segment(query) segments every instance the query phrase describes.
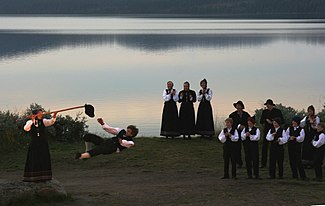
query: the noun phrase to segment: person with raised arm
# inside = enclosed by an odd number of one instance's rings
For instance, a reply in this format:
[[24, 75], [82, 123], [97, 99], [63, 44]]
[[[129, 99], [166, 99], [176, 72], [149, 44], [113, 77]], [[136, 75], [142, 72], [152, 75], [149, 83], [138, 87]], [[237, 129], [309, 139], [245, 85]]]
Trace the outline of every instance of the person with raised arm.
[[[85, 153], [76, 153], [75, 159], [88, 159], [97, 156], [101, 154], [105, 155], [123, 151], [123, 150], [134, 146], [135, 144], [133, 138], [137, 135], [139, 130], [136, 126], [132, 125], [127, 126], [127, 129], [115, 128], [110, 126], [106, 124], [102, 118], [98, 118], [97, 120], [104, 130], [109, 133], [115, 135], [113, 138], [109, 138], [105, 139], [94, 134], [85, 134], [84, 138], [86, 149]], [[92, 144], [95, 144], [94, 148], [92, 148]]]
[[29, 133], [31, 137], [31, 141], [29, 145], [25, 166], [24, 173], [23, 181], [30, 182], [35, 182], [52, 180], [52, 176], [51, 159], [49, 150], [48, 139], [46, 131], [46, 127], [52, 126], [56, 120], [57, 113], [54, 113], [52, 118], [50, 119], [43, 118], [43, 113], [41, 109], [36, 109], [32, 111], [31, 119], [27, 121], [24, 127], [24, 130]]

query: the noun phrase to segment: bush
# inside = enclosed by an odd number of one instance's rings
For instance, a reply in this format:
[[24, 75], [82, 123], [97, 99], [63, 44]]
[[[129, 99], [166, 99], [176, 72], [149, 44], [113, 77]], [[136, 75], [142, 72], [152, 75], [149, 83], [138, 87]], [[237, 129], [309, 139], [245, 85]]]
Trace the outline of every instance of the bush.
[[[28, 136], [28, 132], [25, 132], [23, 128], [26, 122], [29, 118], [28, 117], [33, 109], [42, 109], [42, 111], [45, 111], [41, 105], [35, 103], [30, 105], [22, 115], [20, 115], [17, 113], [13, 113], [9, 111], [3, 112], [0, 111], [0, 150], [10, 150], [25, 146], [29, 140]], [[78, 113], [76, 118], [72, 118], [72, 117], [68, 115], [64, 116], [58, 115], [56, 123], [52, 126], [47, 128], [48, 135], [50, 140], [65, 142], [71, 142], [80, 141], [82, 137], [87, 131], [88, 125], [86, 125], [87, 120], [86, 117], [81, 117], [82, 113]], [[43, 118], [51, 118], [51, 115], [47, 115]]]

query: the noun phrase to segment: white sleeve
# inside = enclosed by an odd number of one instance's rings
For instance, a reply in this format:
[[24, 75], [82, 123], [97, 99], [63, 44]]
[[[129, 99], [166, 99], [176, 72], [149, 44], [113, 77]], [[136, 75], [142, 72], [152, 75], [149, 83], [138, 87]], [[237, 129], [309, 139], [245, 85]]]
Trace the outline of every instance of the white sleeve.
[[178, 102], [179, 98], [178, 92], [175, 90], [176, 92], [174, 96], [173, 95], [173, 100], [176, 102]]
[[128, 148], [129, 148], [135, 145], [133, 141], [122, 140], [121, 145], [122, 146]]
[[231, 135], [231, 141], [236, 142], [237, 142], [239, 138], [238, 132], [236, 129], [234, 135]]
[[271, 130], [270, 129], [266, 137], [266, 139], [269, 141], [273, 141], [274, 140], [274, 136], [271, 134]]
[[114, 128], [110, 126], [105, 123], [104, 124], [103, 126], [102, 124], [102, 128], [107, 132], [111, 134], [116, 135], [123, 129], [119, 128]]
[[256, 134], [257, 135], [250, 135], [250, 140], [253, 141], [259, 141], [260, 139], [260, 131], [257, 127]]
[[245, 130], [246, 129], [242, 130], [241, 135], [241, 140], [244, 141], [246, 140], [246, 135]]
[[221, 142], [224, 143], [226, 142], [226, 138], [224, 132], [224, 130], [222, 130], [219, 135], [218, 137]]
[[28, 120], [25, 125], [24, 128], [24, 130], [28, 132], [29, 131], [31, 130], [31, 125], [32, 127], [33, 121], [32, 120]]
[[300, 127], [305, 127], [306, 125], [307, 116], [306, 116], [301, 120], [300, 125]]
[[213, 94], [212, 90], [210, 89], [209, 88], [209, 92], [205, 94], [206, 99], [207, 101], [211, 101]]
[[282, 135], [283, 136], [279, 138], [279, 144], [282, 145], [286, 144], [288, 140], [288, 135], [287, 137], [286, 132], [287, 131], [283, 130]]
[[167, 94], [166, 90], [164, 90], [163, 93], [163, 97], [164, 101], [169, 101], [171, 98], [171, 94]]
[[199, 89], [197, 99], [200, 103], [202, 99], [203, 98], [203, 94], [200, 94], [201, 89], [200, 91]]
[[319, 140], [318, 141], [314, 141], [313, 139], [312, 143], [314, 147], [318, 148], [324, 145], [325, 143], [325, 135], [323, 134], [322, 134], [319, 136]]
[[302, 143], [304, 141], [305, 135], [304, 129], [302, 129], [299, 136], [296, 138], [297, 142]]
[[55, 123], [56, 119], [57, 118], [53, 118], [49, 119], [43, 119], [43, 122], [46, 127], [51, 126]]

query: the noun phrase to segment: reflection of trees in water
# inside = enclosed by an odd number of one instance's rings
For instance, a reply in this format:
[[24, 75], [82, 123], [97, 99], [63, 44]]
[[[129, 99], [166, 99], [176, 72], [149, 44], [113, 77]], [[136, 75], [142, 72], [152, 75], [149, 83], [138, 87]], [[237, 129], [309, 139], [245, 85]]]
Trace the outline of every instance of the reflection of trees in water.
[[96, 45], [111, 45], [116, 44], [128, 48], [153, 52], [158, 51], [179, 49], [186, 48], [214, 48], [216, 49], [232, 47], [255, 47], [270, 43], [279, 40], [298, 42], [315, 45], [325, 45], [325, 37], [324, 32], [317, 32], [313, 33], [307, 33], [271, 34], [266, 33], [262, 34], [188, 34], [109, 34], [105, 35], [81, 34], [46, 34], [24, 33], [0, 33], [0, 43], [1, 47], [0, 54], [0, 59], [21, 56], [64, 47], [90, 47]]

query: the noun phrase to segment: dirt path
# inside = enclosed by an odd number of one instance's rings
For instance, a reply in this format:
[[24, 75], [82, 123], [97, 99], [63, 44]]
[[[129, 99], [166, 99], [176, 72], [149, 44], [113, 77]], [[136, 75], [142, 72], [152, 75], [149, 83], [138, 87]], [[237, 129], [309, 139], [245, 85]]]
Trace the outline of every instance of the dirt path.
[[[323, 184], [318, 184], [314, 182], [308, 182], [281, 180], [272, 181], [267, 179], [261, 180], [248, 180], [243, 178], [238, 180], [221, 180], [219, 175], [209, 172], [195, 172], [197, 173], [183, 171], [175, 172], [151, 172], [102, 169], [88, 170], [54, 170], [55, 178], [62, 182], [66, 190], [73, 197], [74, 201], [65, 203], [62, 205], [76, 205], [80, 206], [87, 205], [179, 205], [241, 205], [245, 204], [254, 205], [304, 205], [314, 203], [320, 204], [319, 199], [313, 203], [313, 197], [317, 196], [311, 191], [306, 194], [300, 193], [298, 196], [299, 191], [307, 186], [316, 190], [324, 188]], [[17, 179], [21, 178], [21, 172], [0, 172], [1, 177], [8, 179]]]

